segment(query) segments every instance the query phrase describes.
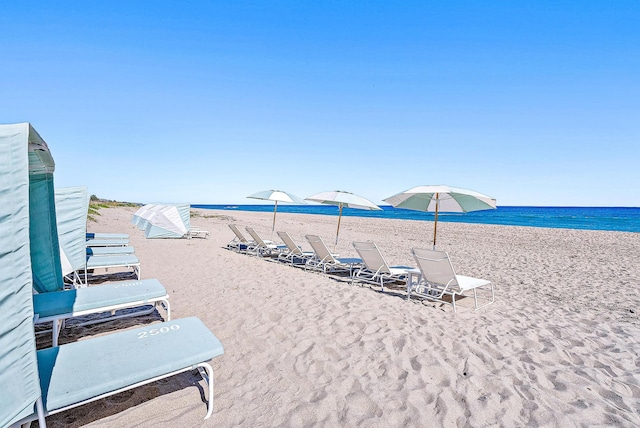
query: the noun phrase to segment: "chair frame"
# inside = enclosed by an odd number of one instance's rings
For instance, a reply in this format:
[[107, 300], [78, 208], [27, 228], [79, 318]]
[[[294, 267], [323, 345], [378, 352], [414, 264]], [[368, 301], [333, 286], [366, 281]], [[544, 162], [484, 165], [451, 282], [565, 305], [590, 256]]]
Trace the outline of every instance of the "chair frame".
[[390, 266], [385, 260], [376, 244], [372, 242], [351, 242], [365, 265], [359, 269], [352, 278], [352, 282], [361, 282], [379, 285], [383, 293], [385, 283], [390, 283], [400, 281], [407, 283], [407, 270], [415, 268], [407, 266]]
[[278, 254], [278, 260], [282, 262], [289, 263], [293, 266], [305, 265], [308, 259], [314, 256], [314, 252], [304, 252], [299, 245], [297, 245], [291, 236], [286, 232], [282, 231], [278, 231], [277, 234], [287, 247], [288, 251], [283, 251]]
[[[420, 270], [420, 280], [409, 289], [407, 300], [410, 300], [412, 294], [431, 301], [453, 305], [454, 312], [456, 312], [456, 297], [466, 297], [464, 293], [472, 289], [474, 300], [474, 311], [485, 307], [495, 302], [495, 294], [493, 284], [487, 280], [464, 276], [456, 274], [447, 252], [427, 249], [412, 248], [412, 252]], [[490, 286], [491, 298], [487, 303], [479, 306], [478, 301], [477, 290], [486, 286]], [[434, 280], [432, 275], [434, 265], [438, 265], [445, 279], [448, 278], [446, 282]], [[447, 295], [451, 300], [451, 302], [444, 300]]]
[[256, 243], [252, 241], [247, 240], [245, 236], [243, 235], [235, 224], [229, 222], [228, 226], [233, 232], [235, 236], [227, 245], [226, 249], [233, 249], [238, 252], [246, 252], [251, 250], [255, 247]]
[[310, 269], [322, 270], [323, 273], [349, 272], [349, 276], [351, 279], [355, 268], [359, 268], [363, 262], [361, 258], [346, 258], [340, 257], [331, 253], [321, 237], [317, 235], [305, 235], [305, 237], [311, 246], [314, 252], [313, 257], [309, 258], [305, 264], [305, 270]]
[[254, 252], [256, 256], [260, 257], [277, 255], [286, 249], [286, 246], [282, 245], [277, 245], [270, 241], [266, 241], [251, 227], [247, 226], [245, 229], [253, 239], [255, 243], [254, 247], [248, 250], [248, 252]]

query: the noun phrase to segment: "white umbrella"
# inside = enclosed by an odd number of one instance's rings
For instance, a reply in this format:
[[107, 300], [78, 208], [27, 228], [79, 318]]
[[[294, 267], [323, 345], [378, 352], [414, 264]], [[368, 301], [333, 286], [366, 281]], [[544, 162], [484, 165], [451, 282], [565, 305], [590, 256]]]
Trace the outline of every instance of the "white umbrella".
[[275, 227], [277, 208], [278, 202], [284, 202], [302, 204], [306, 204], [306, 202], [301, 198], [292, 194], [288, 193], [284, 191], [276, 190], [266, 190], [247, 196], [249, 198], [274, 201], [275, 203], [274, 208], [274, 212], [272, 228], [272, 234]]
[[337, 190], [339, 191], [330, 191], [318, 193], [304, 199], [329, 205], [334, 205], [339, 206], [339, 217], [334, 248], [334, 252], [337, 244], [343, 207], [370, 210], [380, 210], [382, 209], [372, 202], [362, 197], [349, 192]]
[[443, 185], [423, 185], [418, 186], [384, 199], [384, 201], [389, 203], [397, 208], [401, 208], [429, 212], [435, 212], [433, 249], [436, 250], [436, 236], [438, 216], [438, 212], [467, 212], [492, 209], [496, 209], [496, 200], [488, 196], [472, 190], [451, 187]]

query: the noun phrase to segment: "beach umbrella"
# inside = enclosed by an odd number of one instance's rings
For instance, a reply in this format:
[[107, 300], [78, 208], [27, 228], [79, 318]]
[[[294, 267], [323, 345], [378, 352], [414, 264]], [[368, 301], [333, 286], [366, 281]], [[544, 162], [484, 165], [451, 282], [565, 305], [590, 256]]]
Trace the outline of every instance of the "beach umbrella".
[[349, 192], [337, 190], [338, 191], [333, 191], [321, 192], [305, 198], [307, 200], [317, 202], [328, 205], [335, 205], [339, 207], [339, 216], [334, 247], [334, 251], [338, 241], [340, 225], [343, 207], [370, 210], [382, 210], [377, 205], [365, 198]]
[[436, 239], [438, 215], [439, 212], [468, 212], [493, 209], [496, 209], [496, 200], [488, 196], [475, 191], [461, 188], [450, 187], [445, 185], [421, 185], [384, 199], [384, 201], [390, 203], [393, 207], [435, 213], [434, 228], [433, 249], [436, 250]]
[[301, 198], [290, 193], [284, 191], [278, 190], [266, 190], [247, 196], [247, 198], [275, 201], [274, 210], [272, 229], [272, 235], [275, 228], [276, 217], [278, 202], [283, 202], [301, 204], [306, 204], [306, 202]]

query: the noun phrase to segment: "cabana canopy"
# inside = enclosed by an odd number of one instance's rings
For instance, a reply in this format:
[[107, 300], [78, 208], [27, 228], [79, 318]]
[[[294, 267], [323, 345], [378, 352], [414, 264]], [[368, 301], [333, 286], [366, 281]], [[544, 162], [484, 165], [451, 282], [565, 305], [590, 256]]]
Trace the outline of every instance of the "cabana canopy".
[[145, 238], [182, 238], [186, 236], [190, 230], [190, 204], [172, 204], [168, 205], [158, 204], [149, 204], [140, 208], [134, 215], [132, 221], [138, 228], [145, 231]]

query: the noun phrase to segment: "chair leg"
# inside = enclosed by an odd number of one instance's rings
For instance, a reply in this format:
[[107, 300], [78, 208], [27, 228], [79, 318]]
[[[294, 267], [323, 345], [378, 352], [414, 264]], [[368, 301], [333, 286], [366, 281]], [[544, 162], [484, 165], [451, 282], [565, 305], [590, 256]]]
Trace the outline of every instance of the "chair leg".
[[207, 413], [204, 419], [208, 419], [211, 415], [213, 411], [213, 396], [214, 392], [213, 381], [213, 369], [208, 363], [202, 363], [198, 366], [198, 370], [202, 378], [204, 379], [208, 386], [209, 392]]

